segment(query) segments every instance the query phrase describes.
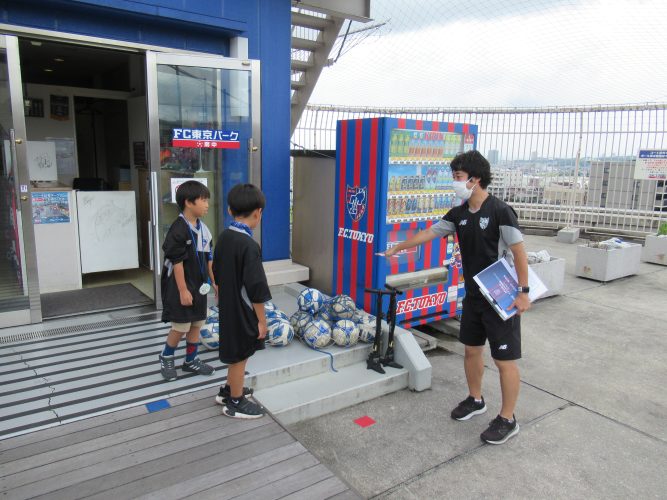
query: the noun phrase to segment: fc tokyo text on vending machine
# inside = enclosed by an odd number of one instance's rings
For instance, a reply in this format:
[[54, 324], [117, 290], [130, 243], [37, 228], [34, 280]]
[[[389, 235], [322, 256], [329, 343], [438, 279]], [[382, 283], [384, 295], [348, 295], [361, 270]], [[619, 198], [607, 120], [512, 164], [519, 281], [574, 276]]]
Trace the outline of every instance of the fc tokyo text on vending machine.
[[367, 288], [383, 288], [387, 284], [404, 291], [397, 304], [397, 325], [409, 327], [455, 316], [460, 310], [464, 291], [460, 255], [455, 237], [439, 238], [429, 243], [400, 253], [388, 259], [378, 254], [437, 222], [453, 206], [459, 203], [455, 198], [449, 164], [456, 154], [476, 148], [477, 125], [390, 118], [339, 120], [337, 128], [336, 184], [332, 291], [336, 294], [346, 294], [352, 297], [358, 306], [377, 315], [373, 297], [363, 291]]

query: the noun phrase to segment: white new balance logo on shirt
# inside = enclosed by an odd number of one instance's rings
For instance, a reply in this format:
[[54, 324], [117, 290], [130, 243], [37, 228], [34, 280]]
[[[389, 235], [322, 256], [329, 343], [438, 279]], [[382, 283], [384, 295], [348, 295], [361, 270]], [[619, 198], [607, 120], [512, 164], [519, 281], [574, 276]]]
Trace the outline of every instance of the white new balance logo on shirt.
[[508, 346], [507, 344], [502, 344], [504, 345], [500, 345], [498, 349], [501, 350], [507, 350]]

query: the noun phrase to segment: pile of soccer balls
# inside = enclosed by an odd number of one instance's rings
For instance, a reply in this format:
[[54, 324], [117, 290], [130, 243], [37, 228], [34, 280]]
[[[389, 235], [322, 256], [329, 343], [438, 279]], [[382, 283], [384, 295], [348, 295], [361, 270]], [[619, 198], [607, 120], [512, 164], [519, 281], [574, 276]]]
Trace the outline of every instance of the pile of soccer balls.
[[322, 348], [327, 346], [332, 342], [341, 347], [349, 347], [356, 344], [360, 340], [364, 342], [373, 342], [375, 337], [375, 317], [356, 307], [354, 302], [348, 295], [339, 295], [329, 299], [316, 289], [306, 287], [297, 298], [298, 310], [291, 316], [290, 321], [295, 333], [309, 346], [315, 348]]
[[[295, 334], [309, 346], [318, 349], [326, 347], [332, 343], [342, 347], [354, 346], [358, 341], [372, 343], [375, 338], [376, 318], [361, 309], [357, 309], [353, 300], [348, 295], [339, 295], [329, 299], [319, 291], [313, 288], [305, 288], [297, 298], [298, 309], [290, 318], [270, 301], [264, 304], [268, 330], [265, 343], [272, 346], [281, 347], [288, 345], [293, 339]], [[219, 311], [217, 306], [209, 307], [206, 322], [200, 333], [200, 342], [207, 350], [216, 350], [219, 346]]]

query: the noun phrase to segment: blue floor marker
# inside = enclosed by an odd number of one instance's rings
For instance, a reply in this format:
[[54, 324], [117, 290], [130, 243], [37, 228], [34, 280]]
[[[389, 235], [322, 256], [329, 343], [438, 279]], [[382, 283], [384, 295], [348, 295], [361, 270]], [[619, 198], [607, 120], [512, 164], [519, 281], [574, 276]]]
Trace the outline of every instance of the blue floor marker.
[[169, 404], [168, 400], [164, 399], [152, 402], [145, 405], [149, 413], [159, 411], [165, 409], [170, 408], [170, 404]]

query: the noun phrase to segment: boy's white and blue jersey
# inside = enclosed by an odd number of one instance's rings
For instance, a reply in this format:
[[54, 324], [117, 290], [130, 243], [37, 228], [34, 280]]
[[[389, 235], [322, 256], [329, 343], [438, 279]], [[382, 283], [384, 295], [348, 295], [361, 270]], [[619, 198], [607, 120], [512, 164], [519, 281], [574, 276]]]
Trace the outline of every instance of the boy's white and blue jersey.
[[[172, 224], [167, 233], [162, 247], [164, 252], [164, 265], [162, 271], [161, 284], [163, 307], [162, 320], [180, 323], [184, 323], [206, 319], [207, 310], [207, 297], [199, 293], [200, 286], [209, 280], [208, 269], [208, 263], [212, 258], [212, 235], [207, 226], [199, 219], [196, 225], [190, 224], [181, 214]], [[188, 307], [180, 305], [180, 297], [173, 273], [173, 266], [179, 263], [183, 264], [186, 285], [193, 298], [193, 305]]]
[[442, 219], [432, 226], [431, 230], [441, 237], [456, 233], [458, 237], [462, 260], [465, 283], [466, 295], [473, 297], [481, 296], [478, 286], [473, 279], [475, 275], [502, 257], [506, 257], [511, 263], [513, 258], [509, 247], [524, 240], [520, 231], [517, 216], [513, 208], [493, 195], [488, 195], [477, 212], [471, 212], [467, 202], [457, 207], [452, 208]]

